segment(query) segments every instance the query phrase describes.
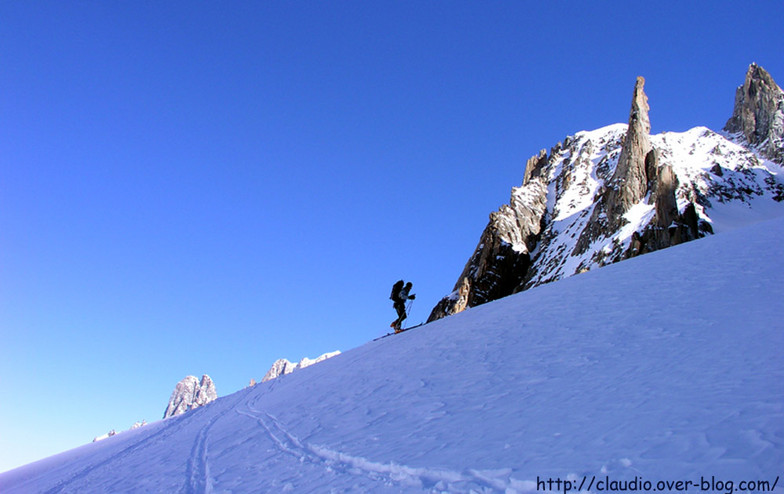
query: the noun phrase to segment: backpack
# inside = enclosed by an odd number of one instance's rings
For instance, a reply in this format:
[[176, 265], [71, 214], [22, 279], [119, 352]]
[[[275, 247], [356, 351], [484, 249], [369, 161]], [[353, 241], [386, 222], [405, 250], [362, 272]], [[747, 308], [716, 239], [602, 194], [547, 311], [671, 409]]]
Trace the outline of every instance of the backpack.
[[399, 280], [393, 285], [392, 290], [390, 295], [390, 299], [394, 301], [397, 301], [400, 291], [403, 287], [404, 286], [404, 282], [403, 280]]

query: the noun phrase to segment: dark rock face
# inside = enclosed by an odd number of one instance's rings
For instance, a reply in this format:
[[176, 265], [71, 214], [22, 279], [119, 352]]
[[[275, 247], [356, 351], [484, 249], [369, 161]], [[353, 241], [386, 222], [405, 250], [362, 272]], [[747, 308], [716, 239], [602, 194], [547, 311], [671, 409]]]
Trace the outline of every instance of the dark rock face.
[[217, 395], [214, 383], [208, 375], [203, 375], [200, 382], [195, 376], [187, 376], [177, 384], [171, 396], [163, 418], [181, 414], [193, 409], [207, 404], [217, 399]]
[[674, 245], [673, 239], [670, 233], [670, 228], [673, 224], [677, 224], [680, 217], [677, 204], [676, 193], [679, 184], [677, 177], [669, 164], [658, 168], [658, 154], [653, 150], [649, 153], [650, 161], [656, 163], [652, 166], [652, 170], [656, 170], [656, 178], [653, 184], [651, 195], [654, 200], [655, 210], [654, 218], [641, 236], [637, 231], [625, 256], [629, 257], [664, 248]]
[[729, 133], [740, 134], [747, 143], [756, 147], [763, 156], [780, 164], [784, 164], [784, 92], [763, 68], [755, 64], [751, 64], [747, 72], [744, 84], [737, 88], [733, 115], [727, 122], [724, 129]]
[[695, 207], [694, 203], [689, 203], [681, 214], [678, 210], [676, 192], [678, 188], [678, 179], [668, 164], [659, 168], [655, 198], [655, 214], [653, 219], [644, 230], [642, 234], [636, 231], [623, 258], [628, 258], [662, 249], [702, 237], [714, 233], [710, 224], [700, 219]]
[[[756, 125], [750, 134], [758, 144], [751, 145], [744, 131], [730, 139], [700, 126], [683, 133], [665, 133], [650, 137], [649, 107], [642, 77], [636, 79], [628, 125], [617, 124], [567, 137], [548, 152], [543, 150], [527, 161], [522, 186], [513, 188], [510, 202], [492, 214], [476, 248], [450, 294], [442, 299], [431, 312], [430, 321], [530, 288], [638, 255], [668, 247], [713, 233], [712, 209], [733, 203], [747, 209], [760, 200], [775, 204], [784, 203], [784, 185], [768, 162], [758, 157], [770, 142], [781, 142], [782, 112], [765, 102], [777, 101], [773, 89], [781, 91], [761, 69], [754, 68], [736, 97], [736, 112], [743, 129], [750, 129], [751, 114]], [[758, 97], [767, 90], [770, 96]]]
[[477, 248], [458, 279], [451, 294], [441, 300], [431, 312], [427, 322], [512, 294], [524, 280], [529, 268], [531, 259], [530, 252], [535, 246], [542, 228], [546, 205], [547, 188], [538, 176], [542, 166], [547, 161], [546, 154], [543, 150], [539, 155], [528, 160], [525, 175], [527, 182], [522, 186], [513, 189], [510, 203], [490, 215], [490, 220], [481, 237]]
[[483, 232], [480, 243], [472, 257], [466, 265], [451, 295], [441, 300], [432, 311], [428, 319], [430, 321], [461, 311], [468, 307], [479, 305], [513, 293], [514, 290], [524, 279], [530, 264], [530, 255], [526, 252], [515, 251], [512, 245], [502, 240], [492, 218], [490, 223]]
[[658, 227], [666, 228], [675, 220], [678, 215], [678, 209], [676, 195], [676, 191], [679, 185], [677, 177], [674, 173], [671, 166], [665, 165], [658, 169], [655, 194], [654, 193], [655, 201], [654, 199], [656, 213], [654, 223]]

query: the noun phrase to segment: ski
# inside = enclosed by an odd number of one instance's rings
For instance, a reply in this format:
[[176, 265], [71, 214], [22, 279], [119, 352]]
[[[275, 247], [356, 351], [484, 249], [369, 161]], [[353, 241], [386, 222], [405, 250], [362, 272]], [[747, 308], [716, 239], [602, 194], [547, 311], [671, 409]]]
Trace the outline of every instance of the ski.
[[376, 341], [393, 335], [408, 331], [409, 330], [422, 326], [426, 323], [422, 323], [406, 328], [404, 328], [399, 331], [395, 332], [391, 332], [376, 338], [372, 341]]

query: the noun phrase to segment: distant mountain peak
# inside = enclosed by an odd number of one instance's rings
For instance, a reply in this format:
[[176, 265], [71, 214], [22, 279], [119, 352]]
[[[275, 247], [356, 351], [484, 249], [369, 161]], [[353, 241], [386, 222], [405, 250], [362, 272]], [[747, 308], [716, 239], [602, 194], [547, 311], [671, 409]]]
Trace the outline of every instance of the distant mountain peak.
[[299, 363], [295, 364], [285, 359], [279, 359], [275, 361], [260, 382], [265, 382], [290, 373], [295, 371], [323, 361], [336, 355], [340, 354], [340, 351], [335, 351], [333, 352], [325, 353], [315, 359], [311, 359], [306, 357], [302, 359]]
[[217, 399], [217, 395], [215, 386], [211, 378], [205, 374], [200, 380], [194, 376], [187, 376], [177, 384], [171, 396], [163, 418], [181, 414], [209, 403]]

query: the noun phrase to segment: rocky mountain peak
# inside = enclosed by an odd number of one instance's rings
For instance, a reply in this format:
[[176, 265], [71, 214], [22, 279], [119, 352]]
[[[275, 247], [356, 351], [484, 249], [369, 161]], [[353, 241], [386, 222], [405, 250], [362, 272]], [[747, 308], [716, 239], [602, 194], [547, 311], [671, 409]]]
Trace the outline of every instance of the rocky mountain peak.
[[433, 309], [428, 322], [525, 290], [631, 257], [696, 239], [720, 229], [739, 226], [732, 218], [758, 219], [770, 214], [784, 214], [784, 187], [777, 166], [759, 156], [783, 156], [784, 97], [769, 75], [756, 65], [751, 66], [744, 86], [738, 89], [735, 114], [727, 125], [734, 133], [737, 125], [739, 134], [727, 137], [700, 126], [682, 133], [666, 132], [651, 137], [648, 99], [644, 90], [645, 78], [636, 78], [627, 124], [616, 124], [566, 137], [548, 152], [543, 150], [526, 161], [522, 186], [513, 187], [510, 202], [492, 213], [474, 252], [466, 264], [451, 293], [439, 301]]
[[593, 209], [588, 228], [582, 231], [573, 252], [578, 255], [587, 251], [592, 243], [606, 233], [617, 229], [629, 221], [624, 216], [633, 206], [645, 198], [650, 188], [656, 185], [658, 161], [650, 141], [650, 126], [648, 98], [644, 91], [645, 78], [638, 76], [635, 84], [627, 128], [614, 173], [610, 176], [598, 201]]
[[784, 93], [768, 72], [756, 63], [752, 63], [749, 67], [743, 85], [739, 86], [736, 91], [733, 114], [726, 124], [724, 130], [733, 134], [737, 134], [749, 144], [756, 147], [760, 153], [769, 159], [780, 164], [784, 164]]
[[207, 404], [217, 399], [217, 395], [215, 386], [211, 378], [205, 374], [200, 380], [194, 376], [188, 376], [181, 380], [176, 386], [171, 396], [163, 418], [181, 414], [193, 409]]
[[645, 78], [639, 76], [634, 88], [627, 132], [615, 172], [610, 183], [606, 204], [607, 213], [610, 218], [619, 219], [635, 204], [639, 202], [647, 194], [648, 182], [646, 167], [646, 158], [651, 149], [651, 145], [649, 137], [651, 128], [649, 112], [648, 98], [644, 91]]

